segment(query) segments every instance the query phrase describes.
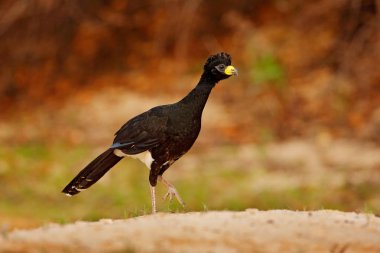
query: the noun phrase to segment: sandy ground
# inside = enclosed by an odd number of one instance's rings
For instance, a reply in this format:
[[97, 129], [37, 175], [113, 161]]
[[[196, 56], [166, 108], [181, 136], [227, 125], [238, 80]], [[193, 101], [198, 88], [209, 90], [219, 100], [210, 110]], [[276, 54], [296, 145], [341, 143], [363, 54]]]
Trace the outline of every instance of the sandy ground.
[[310, 212], [306, 211], [292, 211], [282, 210], [260, 211], [252, 209], [241, 212], [233, 212], [229, 211], [193, 213], [161, 213], [122, 220], [101, 220], [97, 222], [78, 222], [66, 225], [50, 224], [33, 230], [17, 230], [0, 236], [0, 252], [260, 252], [298, 252], [338, 253], [367, 252], [380, 252], [380, 218], [370, 214], [347, 213], [327, 210]]

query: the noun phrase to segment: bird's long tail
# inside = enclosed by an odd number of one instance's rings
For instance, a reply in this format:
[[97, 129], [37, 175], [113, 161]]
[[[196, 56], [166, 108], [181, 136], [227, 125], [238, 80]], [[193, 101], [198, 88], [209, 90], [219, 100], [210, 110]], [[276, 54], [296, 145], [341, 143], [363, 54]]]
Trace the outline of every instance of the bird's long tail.
[[88, 188], [96, 182], [108, 171], [123, 158], [118, 156], [113, 153], [113, 149], [108, 149], [100, 155], [85, 167], [61, 192], [65, 193], [70, 196], [77, 194], [82, 191]]

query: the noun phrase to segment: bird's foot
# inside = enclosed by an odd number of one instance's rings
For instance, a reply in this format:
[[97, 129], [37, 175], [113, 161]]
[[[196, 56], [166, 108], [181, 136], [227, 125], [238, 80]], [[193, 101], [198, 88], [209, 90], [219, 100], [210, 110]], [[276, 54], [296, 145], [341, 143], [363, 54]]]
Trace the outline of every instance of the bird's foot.
[[185, 204], [175, 187], [169, 182], [166, 180], [161, 176], [159, 178], [168, 188], [168, 192], [163, 196], [163, 200], [166, 200], [169, 196], [169, 200], [172, 201], [173, 197], [174, 196], [175, 196], [177, 200], [182, 206], [183, 207], [185, 207]]
[[163, 196], [163, 200], [166, 200], [169, 196], [169, 201], [171, 202], [173, 198], [173, 196], [175, 196], [179, 203], [184, 207], [185, 207], [185, 204], [182, 199], [175, 187], [171, 186], [168, 186], [168, 192]]

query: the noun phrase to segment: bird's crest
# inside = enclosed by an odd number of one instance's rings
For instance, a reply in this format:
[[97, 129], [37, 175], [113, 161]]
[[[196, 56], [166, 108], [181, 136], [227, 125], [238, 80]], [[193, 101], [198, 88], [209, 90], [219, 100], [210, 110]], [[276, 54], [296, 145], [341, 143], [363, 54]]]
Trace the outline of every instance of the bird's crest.
[[232, 65], [231, 64], [231, 56], [228, 54], [224, 52], [219, 53], [214, 55], [211, 55], [207, 60], [204, 66], [204, 68], [205, 70], [213, 68], [213, 67], [222, 63], [226, 66]]

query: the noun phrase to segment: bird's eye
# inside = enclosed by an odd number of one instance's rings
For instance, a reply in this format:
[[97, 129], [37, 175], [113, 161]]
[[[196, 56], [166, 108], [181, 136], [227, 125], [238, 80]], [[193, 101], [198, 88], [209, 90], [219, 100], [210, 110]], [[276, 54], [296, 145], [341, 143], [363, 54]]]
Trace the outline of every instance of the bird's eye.
[[223, 72], [225, 68], [225, 65], [224, 64], [220, 64], [216, 66], [215, 65], [215, 69], [219, 72]]

